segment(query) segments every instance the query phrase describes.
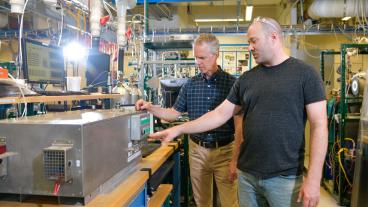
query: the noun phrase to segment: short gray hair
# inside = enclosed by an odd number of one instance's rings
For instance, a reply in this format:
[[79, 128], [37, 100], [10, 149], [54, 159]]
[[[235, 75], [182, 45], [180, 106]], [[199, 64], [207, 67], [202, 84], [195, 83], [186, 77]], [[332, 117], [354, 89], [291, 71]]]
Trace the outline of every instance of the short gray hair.
[[280, 25], [275, 19], [267, 17], [259, 17], [261, 16], [254, 18], [252, 24], [255, 24], [257, 22], [261, 23], [262, 25], [263, 30], [268, 33], [275, 32], [282, 38], [283, 37], [283, 33], [282, 29]]
[[209, 47], [212, 54], [216, 54], [219, 50], [219, 41], [216, 36], [212, 34], [202, 33], [195, 39], [193, 43], [193, 48], [196, 45], [203, 45], [201, 44], [206, 43]]

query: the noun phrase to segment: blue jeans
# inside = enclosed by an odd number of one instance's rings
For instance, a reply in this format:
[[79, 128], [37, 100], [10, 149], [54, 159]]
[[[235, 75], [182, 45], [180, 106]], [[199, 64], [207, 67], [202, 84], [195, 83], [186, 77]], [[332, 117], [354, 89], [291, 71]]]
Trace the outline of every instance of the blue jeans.
[[303, 206], [297, 202], [298, 195], [303, 179], [303, 175], [297, 176], [293, 175], [291, 176], [278, 176], [266, 179], [258, 178], [248, 173], [238, 170], [238, 193], [239, 197], [240, 207], [294, 207]]

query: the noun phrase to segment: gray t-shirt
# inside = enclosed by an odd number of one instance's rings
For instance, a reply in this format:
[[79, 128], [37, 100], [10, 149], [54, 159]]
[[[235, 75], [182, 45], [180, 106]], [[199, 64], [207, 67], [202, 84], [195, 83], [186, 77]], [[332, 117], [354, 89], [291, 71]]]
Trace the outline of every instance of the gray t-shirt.
[[231, 103], [241, 106], [244, 114], [243, 121], [244, 121], [243, 130], [244, 141], [241, 146], [238, 162], [238, 168], [243, 171], [259, 177], [266, 178], [282, 175], [296, 175], [302, 172], [304, 160], [304, 130], [307, 117], [305, 106], [311, 103], [321, 101], [326, 99], [322, 80], [319, 74], [315, 71], [313, 67], [300, 60], [290, 57], [279, 65], [268, 67], [260, 65], [249, 71], [244, 73], [234, 84], [227, 98]]

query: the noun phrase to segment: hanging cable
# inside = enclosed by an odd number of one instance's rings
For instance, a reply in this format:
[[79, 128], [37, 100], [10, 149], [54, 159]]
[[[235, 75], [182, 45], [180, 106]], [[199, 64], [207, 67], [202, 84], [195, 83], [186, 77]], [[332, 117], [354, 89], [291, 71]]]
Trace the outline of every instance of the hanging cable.
[[27, 104], [23, 90], [21, 87], [21, 86], [16, 80], [9, 72], [8, 75], [13, 81], [14, 81], [18, 88], [20, 92], [23, 99], [24, 105], [25, 105], [24, 107], [23, 114], [22, 112], [21, 117], [25, 117], [23, 116], [27, 115]]
[[61, 22], [60, 33], [58, 41], [58, 46], [60, 46], [61, 41], [63, 33], [64, 18], [64, 8], [61, 2], [60, 6], [61, 4]]
[[20, 71], [22, 68], [23, 61], [22, 52], [22, 37], [23, 29], [24, 13], [29, 0], [26, 0], [26, 1], [23, 7], [20, 19], [19, 32], [19, 45], [18, 54], [19, 52], [18, 60], [19, 68], [17, 72], [17, 78], [21, 77], [20, 76]]
[[350, 187], [352, 187], [351, 181], [349, 179], [342, 163], [341, 158], [341, 153], [344, 152], [348, 152], [348, 149], [346, 148], [341, 148], [338, 152], [338, 159], [340, 167], [341, 168], [347, 182]]
[[111, 11], [107, 5], [109, 4], [104, 0], [103, 3], [104, 8], [107, 12], [109, 14], [110, 20], [111, 22], [113, 20], [113, 16], [111, 12]]

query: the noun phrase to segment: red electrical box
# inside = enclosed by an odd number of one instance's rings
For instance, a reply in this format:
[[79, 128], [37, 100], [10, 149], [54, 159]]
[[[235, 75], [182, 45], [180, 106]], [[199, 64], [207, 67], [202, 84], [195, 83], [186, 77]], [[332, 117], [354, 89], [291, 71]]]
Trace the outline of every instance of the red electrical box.
[[6, 69], [4, 69], [0, 67], [0, 78], [8, 78], [8, 70]]
[[2, 154], [6, 152], [7, 151], [6, 148], [6, 143], [5, 138], [0, 138], [0, 154]]

